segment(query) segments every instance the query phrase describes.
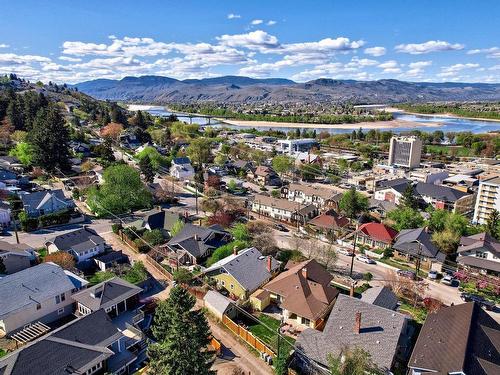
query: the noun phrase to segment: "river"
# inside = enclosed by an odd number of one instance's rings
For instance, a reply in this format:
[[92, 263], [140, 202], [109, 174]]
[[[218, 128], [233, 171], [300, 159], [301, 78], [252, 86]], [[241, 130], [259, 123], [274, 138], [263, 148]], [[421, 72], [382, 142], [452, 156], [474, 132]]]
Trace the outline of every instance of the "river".
[[[390, 130], [394, 132], [400, 132], [414, 130], [418, 130], [430, 132], [437, 130], [441, 130], [444, 132], [457, 132], [470, 131], [473, 133], [486, 133], [492, 131], [500, 131], [500, 122], [483, 120], [467, 119], [457, 117], [434, 115], [418, 115], [401, 112], [393, 112], [394, 118], [403, 122], [414, 123], [410, 126], [406, 127], [403, 125], [397, 128], [379, 128], [379, 130]], [[157, 106], [129, 106], [131, 110], [141, 109], [147, 111], [153, 115], [162, 116], [168, 116], [172, 113], [163, 107]], [[318, 133], [326, 131], [330, 133], [350, 133], [353, 129], [339, 129], [339, 125], [331, 125], [331, 127], [325, 128], [316, 128]], [[250, 129], [254, 126], [243, 125], [245, 126], [227, 124], [216, 122], [212, 119], [210, 125], [216, 127], [223, 127], [237, 129]], [[197, 124], [204, 126], [208, 126], [208, 119], [201, 117], [194, 117], [190, 119], [187, 117], [180, 117], [180, 120]], [[271, 130], [292, 131], [296, 129], [292, 127], [284, 127], [282, 123], [280, 126], [259, 126], [258, 130]], [[422, 127], [414, 126], [416, 123], [421, 123]], [[430, 124], [435, 124], [435, 126], [429, 127]], [[179, 116], [184, 116], [180, 113]]]

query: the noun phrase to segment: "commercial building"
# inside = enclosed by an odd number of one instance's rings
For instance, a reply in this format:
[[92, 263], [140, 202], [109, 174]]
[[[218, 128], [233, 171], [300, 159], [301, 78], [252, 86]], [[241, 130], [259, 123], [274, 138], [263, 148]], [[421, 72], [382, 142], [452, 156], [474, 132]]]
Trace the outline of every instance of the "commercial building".
[[421, 157], [422, 147], [422, 141], [417, 137], [396, 136], [398, 137], [392, 137], [390, 142], [389, 159], [389, 165], [393, 165], [401, 167], [410, 168], [415, 168], [419, 166]]
[[319, 143], [314, 139], [289, 139], [285, 140], [278, 140], [277, 147], [277, 152], [284, 153], [292, 155], [297, 152], [307, 152], [314, 148], [319, 149]]
[[473, 222], [480, 224], [485, 224], [488, 220], [494, 210], [500, 211], [500, 177], [496, 177], [491, 179], [485, 180], [480, 182], [475, 206]]

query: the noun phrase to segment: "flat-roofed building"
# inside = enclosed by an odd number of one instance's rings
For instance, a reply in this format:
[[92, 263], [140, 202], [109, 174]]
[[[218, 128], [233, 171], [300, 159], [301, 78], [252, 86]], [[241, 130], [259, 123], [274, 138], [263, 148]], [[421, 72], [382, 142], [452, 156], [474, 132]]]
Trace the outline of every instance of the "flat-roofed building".
[[393, 165], [401, 167], [410, 168], [415, 168], [419, 166], [421, 157], [422, 147], [422, 141], [418, 137], [396, 136], [391, 138], [390, 144], [389, 157], [389, 165]]
[[480, 181], [475, 205], [473, 222], [480, 224], [485, 224], [488, 220], [494, 210], [500, 211], [500, 176], [496, 177], [488, 180]]

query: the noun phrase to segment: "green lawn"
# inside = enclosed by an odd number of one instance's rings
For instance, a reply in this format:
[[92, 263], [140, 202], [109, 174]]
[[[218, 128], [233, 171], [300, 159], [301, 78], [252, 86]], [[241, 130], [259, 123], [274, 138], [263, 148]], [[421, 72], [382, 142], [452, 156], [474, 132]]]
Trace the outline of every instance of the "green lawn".
[[413, 305], [405, 301], [403, 301], [399, 309], [401, 312], [405, 312], [411, 315], [416, 322], [422, 324], [425, 320], [427, 315], [427, 311], [425, 308], [417, 306], [418, 307], [413, 307]]
[[[380, 258], [382, 259], [377, 259], [377, 262], [381, 262], [400, 269], [404, 270], [415, 271], [415, 266], [397, 261], [392, 258]], [[424, 271], [420, 270], [419, 272], [419, 276], [425, 278], [428, 276], [428, 273]]]
[[[276, 350], [277, 344], [277, 332], [280, 325], [280, 321], [264, 314], [260, 314], [259, 321], [263, 324], [256, 324], [249, 327], [248, 329], [252, 334], [260, 339], [265, 343], [269, 345], [271, 348]], [[286, 340], [292, 347], [295, 341], [293, 338], [287, 337]], [[284, 344], [282, 340], [281, 344]]]

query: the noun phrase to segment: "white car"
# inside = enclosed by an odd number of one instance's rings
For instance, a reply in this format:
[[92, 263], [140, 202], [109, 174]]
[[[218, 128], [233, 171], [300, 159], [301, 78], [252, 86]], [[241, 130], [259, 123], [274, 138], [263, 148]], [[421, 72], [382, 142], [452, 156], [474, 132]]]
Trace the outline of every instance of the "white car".
[[452, 275], [446, 275], [442, 278], [441, 283], [447, 285], [452, 286], [455, 280]]
[[428, 274], [428, 278], [432, 280], [436, 280], [438, 275], [438, 272], [434, 270], [430, 270]]
[[356, 257], [357, 260], [367, 264], [376, 264], [376, 262], [372, 259], [367, 256], [364, 255], [360, 255]]
[[354, 255], [353, 251], [347, 248], [342, 248], [344, 247], [340, 248], [339, 247], [338, 253], [348, 256], [354, 256]]

